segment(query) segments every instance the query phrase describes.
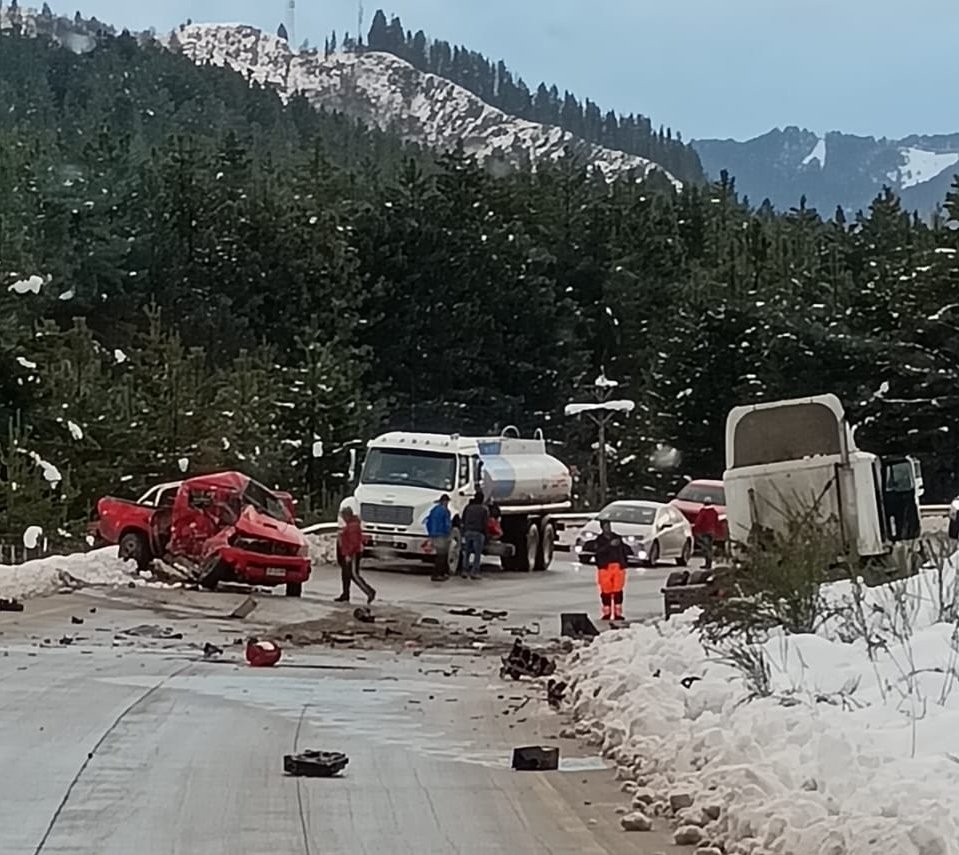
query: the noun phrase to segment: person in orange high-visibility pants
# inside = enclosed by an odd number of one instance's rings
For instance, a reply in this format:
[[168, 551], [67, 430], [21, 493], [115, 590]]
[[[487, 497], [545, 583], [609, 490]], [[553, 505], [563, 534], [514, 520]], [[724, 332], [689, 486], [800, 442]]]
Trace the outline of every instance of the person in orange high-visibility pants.
[[612, 531], [610, 520], [601, 520], [601, 532], [596, 542], [597, 579], [600, 590], [603, 620], [620, 620], [624, 619], [623, 610], [624, 589], [626, 581], [627, 551], [622, 539]]

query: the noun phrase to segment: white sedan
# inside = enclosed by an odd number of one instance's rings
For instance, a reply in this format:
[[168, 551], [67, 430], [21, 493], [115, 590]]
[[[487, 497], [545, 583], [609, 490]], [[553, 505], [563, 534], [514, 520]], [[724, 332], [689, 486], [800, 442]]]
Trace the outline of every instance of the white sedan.
[[694, 543], [692, 527], [689, 522], [678, 509], [670, 505], [648, 501], [617, 501], [608, 505], [582, 528], [577, 537], [574, 549], [582, 564], [595, 563], [596, 539], [601, 531], [601, 521], [609, 520], [614, 533], [624, 540], [631, 563], [640, 563], [655, 567], [661, 560], [674, 560], [678, 566], [686, 566], [692, 556]]

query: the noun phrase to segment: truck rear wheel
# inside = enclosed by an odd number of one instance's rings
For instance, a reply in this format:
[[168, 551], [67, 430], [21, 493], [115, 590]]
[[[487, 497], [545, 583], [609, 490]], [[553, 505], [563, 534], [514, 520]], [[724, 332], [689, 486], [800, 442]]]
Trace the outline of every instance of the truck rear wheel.
[[205, 569], [199, 580], [199, 585], [204, 588], [210, 591], [215, 591], [221, 581], [226, 581], [230, 571], [229, 565], [219, 559], [213, 559]]
[[551, 522], [546, 522], [542, 527], [540, 539], [540, 546], [535, 567], [536, 571], [546, 571], [551, 564], [554, 556], [555, 538], [555, 528]]
[[118, 557], [124, 561], [134, 561], [138, 571], [142, 572], [148, 568], [152, 558], [150, 548], [146, 538], [142, 533], [134, 531], [128, 531], [121, 536], [118, 546]]
[[531, 522], [527, 530], [526, 539], [526, 545], [525, 566], [522, 568], [524, 572], [529, 572], [541, 569], [538, 565], [541, 560], [541, 539], [539, 527], [535, 522]]
[[302, 594], [302, 583], [287, 583], [285, 592], [287, 597], [292, 597], [299, 598]]
[[529, 572], [535, 568], [540, 550], [540, 534], [539, 529], [535, 521], [529, 521], [528, 517], [513, 517], [504, 519], [504, 540], [513, 546], [513, 556], [503, 556], [502, 565], [505, 570], [513, 572]]

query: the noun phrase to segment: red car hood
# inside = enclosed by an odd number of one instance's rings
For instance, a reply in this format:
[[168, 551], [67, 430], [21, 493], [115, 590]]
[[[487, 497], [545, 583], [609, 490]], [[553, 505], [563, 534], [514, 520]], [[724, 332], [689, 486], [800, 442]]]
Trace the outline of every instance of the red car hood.
[[238, 532], [245, 536], [287, 544], [293, 546], [302, 546], [307, 544], [304, 535], [293, 525], [279, 521], [259, 512], [251, 506], [245, 506], [235, 527]]

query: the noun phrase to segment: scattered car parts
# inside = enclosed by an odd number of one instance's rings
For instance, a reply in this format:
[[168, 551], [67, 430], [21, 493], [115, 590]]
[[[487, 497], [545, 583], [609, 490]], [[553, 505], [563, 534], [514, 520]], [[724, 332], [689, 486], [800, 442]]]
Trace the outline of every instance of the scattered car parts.
[[331, 752], [312, 750], [306, 750], [298, 754], [284, 755], [284, 770], [287, 775], [301, 777], [333, 777], [343, 772], [349, 762], [348, 756], [341, 752]]

